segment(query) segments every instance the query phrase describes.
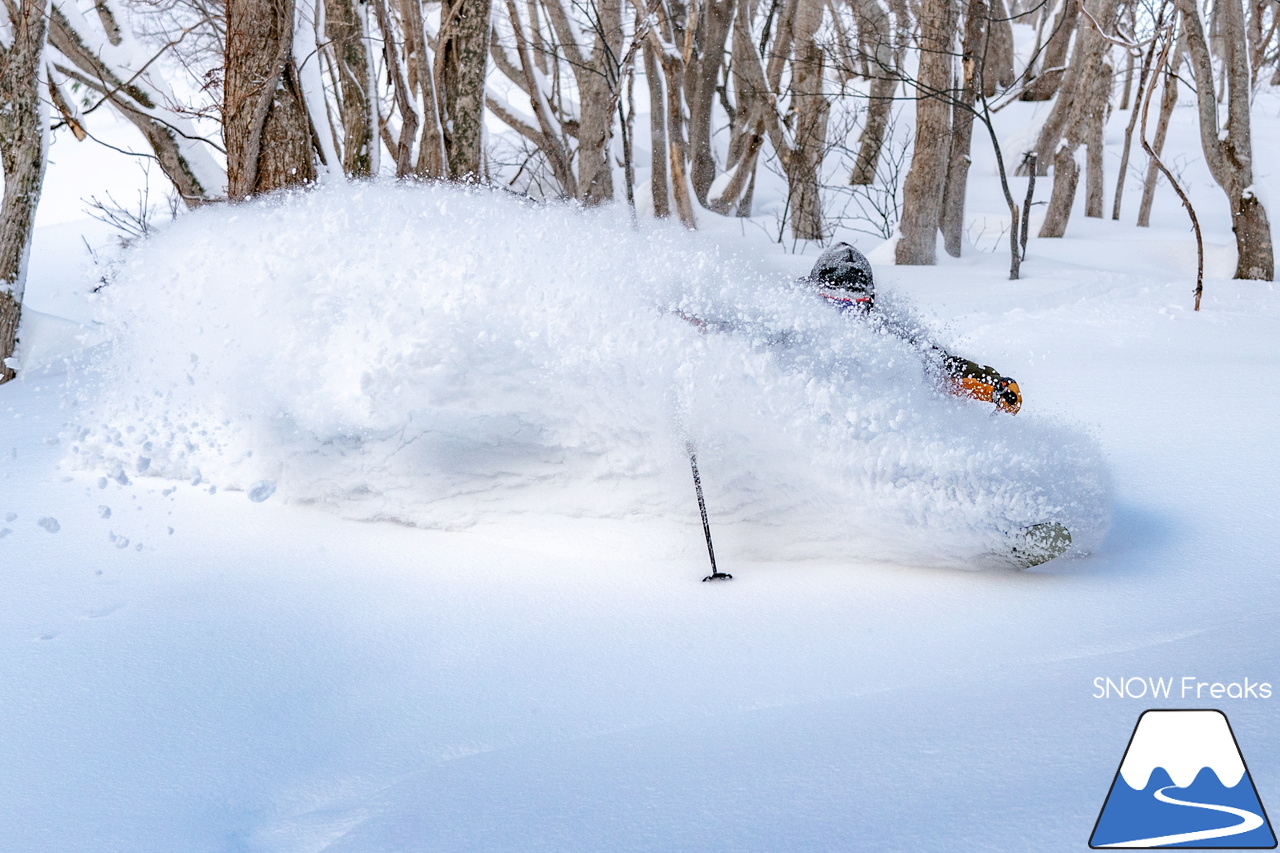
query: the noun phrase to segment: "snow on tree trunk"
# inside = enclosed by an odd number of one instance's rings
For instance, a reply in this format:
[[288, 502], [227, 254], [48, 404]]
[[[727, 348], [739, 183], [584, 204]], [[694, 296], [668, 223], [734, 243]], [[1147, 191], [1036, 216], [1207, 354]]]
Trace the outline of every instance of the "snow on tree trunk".
[[726, 174], [721, 180], [717, 191], [709, 195], [707, 205], [714, 212], [745, 217], [750, 215], [752, 191], [759, 153], [762, 148], [769, 120], [774, 113], [767, 82], [753, 38], [751, 3], [745, 3], [738, 8], [731, 41], [731, 81], [736, 100], [736, 108], [731, 122]]
[[951, 106], [946, 96], [951, 87], [952, 42], [955, 26], [949, 0], [922, 0], [920, 14], [920, 57], [917, 86], [916, 127], [911, 165], [903, 185], [903, 212], [899, 228], [901, 235], [895, 251], [896, 264], [931, 265], [936, 263], [936, 242], [950, 142], [950, 124]]
[[43, 78], [41, 62], [46, 40], [49, 3], [25, 0], [15, 4], [7, 4], [7, 20], [0, 22], [0, 34], [7, 37], [0, 41], [0, 144], [0, 157], [4, 178], [3, 202], [0, 206], [0, 384], [12, 379], [16, 373], [8, 360], [14, 355], [35, 214], [40, 195], [47, 152], [47, 112], [40, 95]]
[[74, 2], [57, 0], [50, 10], [48, 41], [52, 49], [49, 61], [58, 72], [104, 99], [144, 135], [159, 165], [187, 206], [194, 208], [223, 194], [226, 174], [214, 160], [193, 124], [180, 110], [171, 91], [152, 66], [147, 54], [117, 22], [117, 16], [105, 0], [96, 3], [96, 23], [85, 17]]
[[313, 146], [306, 110], [292, 56], [294, 0], [228, 0], [223, 111], [223, 134], [227, 159], [228, 195], [233, 200], [313, 181], [316, 175]]

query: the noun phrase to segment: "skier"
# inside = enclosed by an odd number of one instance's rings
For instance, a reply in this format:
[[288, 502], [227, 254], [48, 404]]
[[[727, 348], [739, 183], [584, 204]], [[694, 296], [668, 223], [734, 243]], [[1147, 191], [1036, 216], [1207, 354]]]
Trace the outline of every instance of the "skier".
[[[851, 245], [841, 242], [825, 250], [818, 258], [813, 268], [799, 283], [812, 288], [829, 304], [909, 343], [921, 353], [927, 367], [950, 393], [994, 404], [998, 410], [1011, 414], [1019, 412], [1022, 400], [1017, 382], [992, 368], [951, 354], [926, 338], [922, 330], [911, 325], [902, 316], [876, 308], [873, 272], [869, 260]], [[1071, 532], [1057, 521], [1042, 521], [1008, 531], [1010, 542], [1007, 558], [1017, 568], [1026, 568], [1044, 563], [1066, 552], [1072, 543]], [[689, 441], [687, 446], [712, 572], [704, 581], [731, 579], [733, 575], [719, 571], [716, 564], [705, 502], [693, 442]], [[737, 323], [704, 319], [678, 311], [677, 315], [704, 333], [738, 328]]]
[[948, 391], [956, 395], [992, 403], [1000, 410], [1013, 415], [1019, 411], [1022, 401], [1017, 383], [994, 369], [951, 354], [938, 345], [921, 338], [918, 330], [907, 327], [897, 318], [875, 309], [875, 287], [871, 265], [865, 256], [849, 244], [841, 242], [826, 249], [818, 258], [812, 271], [800, 281], [815, 287], [822, 298], [839, 310], [876, 324], [886, 331], [904, 339], [921, 351]]

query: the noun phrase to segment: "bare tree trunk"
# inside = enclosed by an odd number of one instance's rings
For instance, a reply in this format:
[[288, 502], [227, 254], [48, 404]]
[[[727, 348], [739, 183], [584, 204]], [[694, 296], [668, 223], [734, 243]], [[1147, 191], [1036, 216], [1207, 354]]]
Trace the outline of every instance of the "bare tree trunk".
[[345, 175], [355, 178], [368, 177], [374, 174], [376, 155], [374, 149], [378, 144], [373, 107], [369, 91], [370, 73], [368, 52], [366, 48], [364, 27], [353, 0], [324, 0], [325, 32], [335, 71], [339, 115], [342, 128], [342, 166]]
[[580, 105], [581, 118], [578, 155], [579, 198], [588, 205], [611, 201], [614, 195], [610, 147], [613, 134], [614, 106], [619, 98], [624, 38], [621, 0], [591, 0], [594, 11], [595, 38], [590, 60], [590, 70], [578, 75], [581, 96]]
[[1012, 22], [1003, 0], [992, 0], [988, 14], [988, 26], [990, 34], [983, 60], [983, 96], [991, 99], [1000, 89], [1013, 85], [1017, 78], [1015, 67], [1015, 58]]
[[[1053, 32], [1049, 39], [1042, 56], [1040, 72], [1022, 94], [1021, 99], [1025, 101], [1039, 101], [1048, 100], [1056, 94], [1063, 77], [1069, 49], [1078, 16], [1078, 0], [1064, 0], [1062, 11], [1055, 23]], [[1041, 160], [1046, 159], [1041, 151]]]
[[4, 184], [3, 202], [0, 206], [0, 384], [14, 378], [15, 371], [8, 361], [15, 353], [34, 219], [41, 191], [47, 152], [45, 148], [47, 116], [40, 97], [42, 79], [41, 58], [46, 40], [49, 2], [6, 0], [7, 26], [13, 38], [8, 46], [0, 45], [0, 162], [3, 168]]
[[1110, 65], [1104, 64], [1098, 79], [1094, 95], [1094, 106], [1089, 115], [1089, 123], [1085, 140], [1086, 150], [1086, 194], [1085, 217], [1103, 218], [1104, 174], [1104, 130], [1110, 99], [1113, 70]]
[[898, 58], [892, 46], [889, 15], [880, 5], [879, 0], [863, 0], [857, 8], [860, 33], [872, 50], [869, 72], [871, 79], [866, 118], [850, 180], [852, 185], [870, 185], [874, 182], [881, 152], [889, 123], [899, 76]]
[[1042, 238], [1064, 236], [1079, 177], [1079, 166], [1075, 158], [1075, 147], [1064, 143], [1056, 153], [1053, 166], [1053, 186], [1050, 200], [1042, 226], [1038, 236]]
[[407, 84], [409, 93], [420, 93], [422, 109], [417, 161], [412, 168], [412, 174], [423, 178], [448, 177], [450, 173], [441, 120], [433, 60], [428, 51], [420, 0], [399, 0], [400, 20], [405, 35], [404, 43]]
[[[1154, 38], [1146, 53], [1143, 57], [1137, 80], [1137, 90], [1133, 102], [1133, 108], [1126, 128], [1113, 201], [1112, 219], [1119, 221], [1121, 212], [1121, 206], [1127, 175], [1133, 135], [1140, 113], [1139, 106], [1143, 104], [1148, 85], [1155, 85], [1151, 73], [1151, 65], [1156, 47]], [[1124, 99], [1128, 100], [1130, 95], [1130, 81], [1126, 79]], [[1133, 57], [1130, 53], [1129, 58], [1130, 70], [1126, 76], [1132, 76]], [[1162, 17], [1157, 23], [1158, 28], [1162, 23]], [[1125, 104], [1121, 104], [1121, 109], [1126, 109]]]
[[795, 20], [794, 47], [791, 76], [791, 124], [794, 129], [794, 147], [783, 158], [789, 189], [791, 229], [794, 238], [805, 240], [824, 240], [819, 181], [830, 106], [823, 91], [825, 53], [816, 38], [824, 16], [825, 4], [820, 0], [802, 0], [798, 7]]
[[689, 95], [689, 142], [692, 155], [691, 176], [694, 193], [700, 203], [706, 206], [708, 193], [716, 175], [716, 163], [712, 148], [712, 115], [717, 83], [724, 63], [725, 45], [733, 19], [736, 0], [707, 0], [699, 9], [704, 18], [697, 30], [686, 74], [686, 90]]
[[223, 117], [223, 134], [227, 158], [228, 194], [233, 200], [313, 181], [316, 174], [308, 120], [292, 59], [294, 0], [226, 0], [227, 25]]
[[[412, 173], [412, 158], [418, 124], [420, 120], [415, 104], [414, 93], [401, 60], [401, 47], [395, 40], [396, 30], [388, 0], [372, 0], [381, 32], [384, 47], [383, 54], [387, 64], [387, 76], [391, 84], [395, 104], [401, 115], [401, 127], [394, 145], [388, 144], [395, 154], [397, 178], [404, 178]], [[384, 127], [382, 132], [389, 135], [389, 131]]]
[[[1069, 104], [1060, 141], [1042, 132], [1037, 154], [1042, 157], [1044, 149], [1052, 153], [1055, 171], [1052, 195], [1039, 236], [1043, 238], [1063, 237], [1068, 222], [1078, 182], [1079, 168], [1074, 155], [1078, 148], [1100, 138], [1110, 89], [1110, 68], [1102, 61], [1109, 42], [1089, 24], [1080, 28], [1080, 36], [1072, 62], [1075, 73], [1071, 75], [1073, 86], [1062, 89], [1060, 102]], [[1119, 0], [1103, 0], [1094, 16], [1103, 27], [1111, 27]], [[1101, 165], [1099, 161], [1094, 185], [1097, 216], [1102, 216]], [[1095, 152], [1095, 158], [1101, 154], [1099, 145]]]
[[958, 96], [953, 105], [950, 149], [942, 199], [942, 209], [939, 225], [943, 234], [945, 251], [953, 257], [961, 257], [967, 179], [971, 158], [970, 154], [974, 115], [974, 108], [979, 90], [984, 84], [984, 65], [982, 53], [987, 34], [989, 11], [986, 0], [969, 0], [965, 21], [962, 45], [964, 78]]
[[489, 48], [491, 0], [442, 0], [442, 22], [436, 57], [436, 76], [444, 149], [450, 175], [456, 179], [476, 179], [480, 178], [483, 134], [484, 84]]
[[921, 0], [919, 45], [920, 49], [916, 107], [916, 125], [912, 161], [903, 185], [903, 213], [900, 224], [900, 238], [895, 251], [896, 264], [931, 265], [936, 263], [936, 240], [950, 139], [950, 105], [947, 98], [951, 85], [952, 39], [955, 25], [949, 0]]
[[1176, 0], [1185, 25], [1185, 33], [1196, 84], [1202, 146], [1211, 173], [1226, 195], [1232, 209], [1238, 256], [1235, 278], [1272, 280], [1274, 276], [1274, 258], [1267, 213], [1253, 190], [1252, 154], [1250, 115], [1250, 74], [1242, 10], [1240, 0], [1220, 0], [1217, 5], [1224, 53], [1223, 66], [1227, 92], [1227, 120], [1224, 134], [1219, 134], [1212, 64], [1195, 0]]
[[717, 197], [708, 199], [708, 208], [723, 215], [732, 213], [744, 217], [750, 215], [751, 197], [758, 155], [763, 145], [767, 122], [773, 114], [771, 96], [756, 47], [752, 40], [751, 2], [747, 1], [739, 5], [734, 25], [731, 45], [732, 77], [737, 105], [732, 119], [727, 168], [729, 176]]
[[667, 147], [665, 93], [662, 76], [655, 49], [651, 41], [647, 40], [643, 48], [646, 79], [650, 100], [651, 170], [651, 191], [655, 216], [664, 218], [670, 216], [670, 207], [667, 166]]
[[685, 227], [695, 229], [696, 225], [686, 165], [688, 161], [688, 150], [684, 132], [685, 118], [682, 91], [682, 60], [663, 51], [663, 43], [657, 32], [651, 30], [649, 34], [653, 49], [664, 73], [665, 79], [668, 166], [670, 170], [671, 190], [677, 216]]
[[[1172, 52], [1169, 71], [1164, 75], [1164, 87], [1155, 137], [1152, 146], [1157, 158], [1162, 153], [1172, 114], [1177, 102], [1178, 94], [1178, 79], [1177, 74], [1182, 54], [1180, 43]], [[1155, 158], [1150, 158], [1136, 225], [1149, 228], [1151, 211], [1160, 174], [1160, 170]], [[1154, 78], [1149, 85], [1155, 86]]]

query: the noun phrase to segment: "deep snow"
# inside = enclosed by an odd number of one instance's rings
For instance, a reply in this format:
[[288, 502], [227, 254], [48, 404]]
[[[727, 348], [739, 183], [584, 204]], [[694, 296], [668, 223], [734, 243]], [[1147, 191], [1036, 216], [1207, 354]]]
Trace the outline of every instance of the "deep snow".
[[[544, 436], [578, 436], [565, 483], [537, 481], [535, 464], [513, 472], [527, 479], [486, 491], [529, 504], [513, 513], [474, 503], [466, 514], [447, 480], [438, 494], [459, 530], [370, 521], [373, 496], [313, 488], [342, 479], [367, 461], [385, 484], [387, 449], [376, 440], [383, 411], [324, 389], [362, 387], [345, 362], [300, 374], [297, 361], [265, 361], [253, 386], [233, 382], [267, 346], [248, 335], [228, 349], [178, 293], [126, 266], [98, 301], [95, 270], [77, 270], [80, 225], [51, 222], [38, 234], [23, 331], [25, 373], [0, 391], [0, 851], [1083, 850], [1139, 712], [1148, 707], [1221, 707], [1229, 717], [1264, 805], [1280, 797], [1275, 699], [1094, 699], [1096, 677], [1192, 676], [1197, 681], [1276, 683], [1279, 300], [1274, 284], [1230, 281], [1231, 236], [1196, 163], [1187, 168], [1211, 225], [1209, 278], [1203, 312], [1190, 312], [1190, 239], [1172, 196], [1164, 195], [1152, 229], [1074, 218], [1064, 241], [1033, 240], [1023, 282], [1006, 282], [1004, 256], [974, 253], [931, 269], [891, 268], [885, 246], [870, 253], [884, 286], [895, 289], [962, 354], [999, 366], [1021, 383], [1025, 411], [1012, 420], [937, 396], [916, 371], [888, 362], [891, 343], [861, 340], [780, 285], [805, 271], [810, 259], [775, 254], [733, 223], [693, 236], [646, 232], [677, 259], [644, 256], [607, 267], [624, 281], [658, 288], [624, 297], [606, 282], [588, 316], [621, 323], [617, 339], [585, 338], [576, 362], [513, 394]], [[796, 365], [732, 334], [703, 336], [662, 310], [661, 271], [692, 257], [719, 258], [693, 293], [698, 311], [745, 304], [766, 324], [793, 315], [885, 369], [875, 389], [924, 410], [956, 448], [996, 429], [1030, 452], [1054, 435], [1092, 433], [1113, 481], [1112, 529], [1090, 555], [1016, 574], [925, 566], [934, 538], [913, 544], [915, 560], [871, 561], [791, 519], [760, 534], [759, 506], [820, 505], [842, 472], [791, 467], [800, 444], [770, 428], [718, 420], [716, 413], [788, 397]], [[599, 399], [593, 369], [649, 390], [681, 365], [640, 335], [693, 346], [697, 399], [716, 402], [685, 417], [699, 434], [717, 541], [737, 579], [701, 585], [706, 553], [667, 398], [655, 394], [615, 405], [617, 418], [583, 415], [570, 402]], [[171, 407], [217, 403], [228, 416], [275, 414], [304, 419], [303, 433], [273, 429], [224, 445], [254, 452], [151, 458], [156, 473], [201, 468], [200, 484], [137, 472], [137, 454], [105, 445], [103, 425], [155, 429]], [[579, 290], [507, 294], [506, 307], [414, 341], [492, 362], [456, 366], [451, 376], [486, 407], [508, 397], [465, 384], [498, 368], [539, 362], [511, 336], [480, 351], [468, 331], [546, 323], [538, 300]], [[326, 325], [305, 311], [284, 312], [299, 284], [229, 286], [252, 299], [236, 320], [261, 330], [291, 316]], [[313, 476], [306, 443], [354, 429], [367, 430], [369, 453], [338, 456], [342, 478]], [[148, 305], [122, 295], [128, 281], [153, 293], [166, 335], [94, 325], [93, 313], [133, 323]], [[83, 370], [107, 333], [134, 355], [128, 384]], [[381, 496], [404, 519], [433, 511], [410, 480]], [[999, 209], [986, 161], [976, 163], [973, 221]], [[1275, 162], [1276, 108], [1259, 106], [1260, 163]], [[179, 395], [196, 351], [194, 382], [227, 383], [227, 400]], [[198, 276], [247, 258], [204, 254], [191, 292], [220, 303]], [[426, 305], [405, 279], [396, 289], [395, 323]], [[1170, 145], [1194, 152], [1191, 110], [1181, 109]], [[777, 495], [779, 468], [804, 471], [803, 489]], [[614, 438], [654, 471], [600, 450]], [[743, 364], [769, 378], [743, 400]], [[367, 365], [386, 339], [349, 341]], [[436, 386], [407, 383], [406, 413]], [[276, 492], [258, 503], [240, 488], [275, 482]], [[360, 298], [332, 294], [338, 308], [360, 314]], [[818, 373], [837, 396], [859, 391]], [[150, 364], [148, 346], [181, 356]], [[254, 231], [218, 233], [252, 246]], [[299, 339], [298, 352], [339, 352]]]

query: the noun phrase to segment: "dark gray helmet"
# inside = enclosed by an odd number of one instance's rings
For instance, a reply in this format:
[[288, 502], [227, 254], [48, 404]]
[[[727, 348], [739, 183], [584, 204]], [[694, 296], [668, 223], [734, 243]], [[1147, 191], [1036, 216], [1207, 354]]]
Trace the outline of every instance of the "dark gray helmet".
[[868, 297], [874, 297], [875, 289], [872, 268], [867, 258], [851, 245], [841, 242], [826, 249], [818, 258], [806, 279], [824, 289], [844, 290]]

